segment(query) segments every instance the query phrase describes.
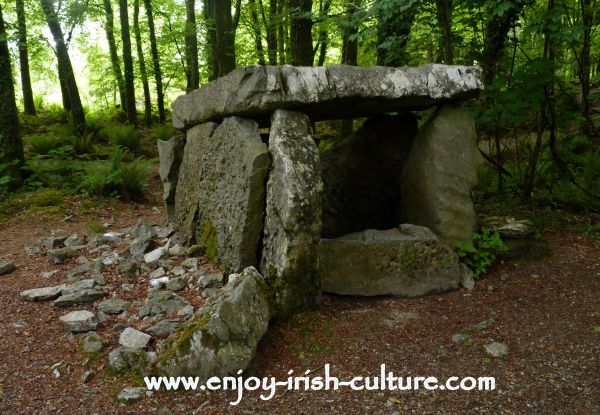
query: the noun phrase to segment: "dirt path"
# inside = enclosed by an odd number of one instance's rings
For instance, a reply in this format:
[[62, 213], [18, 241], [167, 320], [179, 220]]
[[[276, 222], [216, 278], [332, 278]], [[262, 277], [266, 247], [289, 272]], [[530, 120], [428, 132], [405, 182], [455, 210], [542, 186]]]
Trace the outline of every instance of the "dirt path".
[[[527, 265], [501, 264], [480, 282], [473, 291], [461, 290], [446, 294], [413, 299], [382, 298], [365, 300], [326, 296], [320, 311], [302, 314], [290, 322], [274, 326], [260, 346], [254, 374], [287, 378], [288, 369], [301, 374], [307, 369], [318, 370], [330, 362], [337, 377], [377, 374], [383, 362], [391, 372], [405, 376], [496, 376], [497, 390], [488, 392], [442, 391], [391, 392], [387, 391], [281, 392], [271, 401], [262, 402], [256, 393], [249, 393], [237, 408], [228, 404], [235, 394], [218, 392], [159, 392], [129, 407], [121, 406], [114, 401], [120, 388], [132, 385], [133, 378], [109, 376], [106, 369], [107, 352], [117, 345], [118, 337], [104, 327], [101, 334], [111, 342], [111, 347], [88, 363], [78, 350], [79, 335], [69, 340], [57, 318], [67, 311], [55, 309], [51, 303], [29, 303], [19, 300], [19, 292], [29, 288], [50, 285], [64, 281], [64, 272], [51, 282], [39, 275], [43, 271], [62, 268], [52, 265], [42, 256], [28, 257], [23, 248], [52, 233], [88, 232], [90, 215], [72, 223], [53, 220], [32, 219], [26, 222], [13, 219], [0, 224], [0, 258], [12, 259], [19, 268], [11, 274], [0, 277], [0, 414], [63, 413], [107, 414], [118, 413], [277, 414], [512, 413], [600, 414], [600, 334], [593, 329], [600, 324], [600, 242], [589, 241], [568, 233], [547, 235], [553, 257]], [[134, 224], [138, 218], [159, 221], [162, 217], [148, 206], [128, 206], [96, 213], [98, 222], [114, 217], [117, 228]], [[494, 319], [489, 328], [470, 332], [471, 340], [465, 343], [454, 343], [450, 336], [490, 317]], [[508, 346], [508, 355], [487, 361], [484, 345], [492, 341], [502, 342]], [[68, 363], [70, 369], [58, 378], [53, 377], [51, 366], [58, 362]], [[94, 373], [92, 380], [84, 385], [80, 379], [86, 370]], [[20, 320], [27, 321], [27, 327], [19, 328], [13, 325]]]

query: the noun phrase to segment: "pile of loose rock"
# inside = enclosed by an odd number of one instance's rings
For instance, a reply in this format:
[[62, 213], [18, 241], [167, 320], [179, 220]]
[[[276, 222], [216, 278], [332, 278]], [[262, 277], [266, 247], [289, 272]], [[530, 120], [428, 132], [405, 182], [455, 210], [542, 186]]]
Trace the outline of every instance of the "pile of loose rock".
[[[85, 333], [80, 342], [82, 351], [87, 354], [97, 354], [107, 346], [108, 342], [96, 332], [100, 329], [119, 334], [119, 346], [111, 351], [108, 358], [109, 367], [115, 372], [134, 370], [141, 374], [153, 373], [163, 367], [168, 368], [170, 359], [178, 359], [177, 346], [186, 341], [195, 341], [190, 337], [183, 340], [181, 332], [191, 325], [198, 326], [198, 319], [205, 321], [210, 310], [226, 308], [228, 312], [212, 314], [207, 318], [212, 322], [208, 326], [222, 327], [225, 321], [229, 331], [218, 331], [214, 333], [222, 338], [219, 348], [225, 349], [212, 361], [205, 359], [195, 366], [205, 365], [206, 374], [223, 373], [222, 360], [236, 359], [251, 362], [256, 344], [265, 333], [270, 318], [266, 290], [261, 276], [253, 268], [227, 278], [201, 257], [198, 248], [182, 246], [171, 224], [163, 227], [140, 222], [132, 227], [102, 234], [61, 236], [42, 238], [39, 246], [27, 247], [26, 251], [31, 255], [46, 255], [53, 264], [61, 264], [66, 262], [79, 264], [65, 273], [67, 282], [26, 290], [19, 294], [24, 301], [52, 301], [55, 307], [66, 308], [60, 320], [70, 334]], [[47, 279], [58, 279], [60, 270], [42, 273]], [[165, 358], [159, 359], [158, 350], [163, 351]], [[257, 297], [261, 306], [257, 309]]]

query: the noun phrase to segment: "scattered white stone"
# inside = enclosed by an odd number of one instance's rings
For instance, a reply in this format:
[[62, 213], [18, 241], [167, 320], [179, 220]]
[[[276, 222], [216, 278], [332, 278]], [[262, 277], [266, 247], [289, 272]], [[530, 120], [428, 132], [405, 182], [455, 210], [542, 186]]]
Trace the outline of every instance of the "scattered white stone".
[[120, 241], [123, 236], [123, 233], [115, 232], [108, 232], [104, 234], [103, 235], [103, 239], [110, 242], [116, 242]]
[[20, 293], [20, 298], [29, 301], [43, 301], [52, 300], [58, 297], [63, 289], [66, 288], [64, 284], [55, 286], [38, 288], [26, 290]]
[[119, 340], [119, 344], [123, 346], [132, 348], [141, 349], [145, 348], [151, 340], [151, 336], [147, 334], [130, 327], [127, 327], [121, 334]]
[[165, 256], [168, 252], [168, 247], [160, 247], [144, 255], [144, 261], [147, 263], [151, 263], [157, 261]]
[[461, 278], [460, 280], [461, 286], [469, 290], [472, 290], [475, 286], [475, 282], [474, 275], [473, 271], [463, 264], [461, 264]]
[[147, 388], [141, 387], [127, 387], [120, 391], [117, 397], [118, 401], [125, 404], [130, 404], [139, 401], [142, 397], [146, 389]]
[[150, 286], [154, 288], [162, 286], [163, 284], [167, 284], [169, 281], [169, 277], [165, 276], [163, 277], [150, 280]]
[[80, 332], [95, 331], [98, 325], [98, 322], [95, 316], [92, 312], [85, 310], [77, 310], [69, 313], [60, 317], [60, 321], [64, 324], [69, 331], [74, 332]]
[[150, 273], [150, 279], [155, 279], [163, 277], [166, 275], [165, 271], [163, 267], [161, 267]]
[[485, 345], [484, 347], [487, 353], [494, 357], [500, 357], [506, 355], [508, 352], [508, 347], [503, 343], [496, 342], [492, 342], [492, 343]]
[[59, 272], [58, 270], [54, 270], [50, 271], [42, 272], [41, 275], [44, 278], [48, 279], [50, 278]]

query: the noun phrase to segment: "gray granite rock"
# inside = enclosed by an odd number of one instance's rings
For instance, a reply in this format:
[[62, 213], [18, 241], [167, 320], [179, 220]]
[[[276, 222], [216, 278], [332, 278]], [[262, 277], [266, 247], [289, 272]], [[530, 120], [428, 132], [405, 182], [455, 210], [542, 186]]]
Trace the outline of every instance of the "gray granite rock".
[[59, 307], [65, 307], [80, 304], [92, 302], [104, 296], [104, 292], [94, 289], [84, 289], [68, 294], [62, 295], [55, 300], [54, 299], [53, 305]]
[[67, 329], [72, 332], [82, 332], [93, 331], [97, 329], [98, 323], [96, 316], [92, 312], [85, 310], [77, 310], [69, 313], [60, 317], [60, 321], [64, 324]]
[[10, 273], [16, 269], [14, 262], [10, 261], [2, 260], [4, 261], [0, 261], [0, 275], [4, 275]]
[[63, 290], [66, 285], [62, 284], [56, 286], [37, 288], [26, 290], [20, 293], [20, 298], [29, 301], [45, 301], [52, 300], [60, 296], [62, 290]]
[[127, 327], [121, 334], [119, 338], [119, 344], [124, 347], [127, 347], [135, 349], [144, 349], [149, 343], [152, 338], [151, 336], [147, 334], [130, 327]]
[[128, 306], [129, 306], [129, 302], [125, 300], [116, 298], [112, 298], [101, 301], [97, 306], [98, 310], [104, 313], [109, 314], [119, 314], [127, 310]]

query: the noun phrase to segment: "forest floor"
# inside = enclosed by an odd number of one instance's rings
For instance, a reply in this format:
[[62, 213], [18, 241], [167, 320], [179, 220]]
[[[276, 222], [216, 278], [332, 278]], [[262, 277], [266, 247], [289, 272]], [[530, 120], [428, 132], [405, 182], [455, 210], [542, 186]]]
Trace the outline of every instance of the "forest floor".
[[[75, 220], [63, 222], [62, 215], [22, 212], [0, 222], [0, 258], [14, 261], [18, 270], [0, 277], [0, 413], [5, 414], [154, 414], [392, 414], [396, 413], [437, 414], [481, 413], [600, 414], [600, 256], [600, 241], [589, 240], [570, 230], [545, 232], [552, 256], [531, 263], [499, 263], [470, 290], [462, 289], [445, 294], [411, 299], [389, 297], [365, 299], [324, 296], [320, 310], [303, 313], [288, 322], [273, 325], [259, 347], [252, 374], [285, 379], [290, 368], [298, 375], [309, 369], [321, 375], [325, 364], [332, 364], [332, 373], [340, 378], [378, 375], [381, 363], [398, 376], [436, 376], [439, 380], [451, 376], [495, 376], [497, 390], [489, 391], [324, 391], [279, 391], [271, 401], [261, 401], [258, 393], [247, 392], [238, 406], [228, 404], [237, 398], [234, 392], [157, 392], [128, 407], [116, 402], [117, 392], [136, 381], [130, 376], [114, 377], [107, 372], [107, 352], [118, 345], [118, 334], [103, 326], [98, 332], [112, 344], [96, 358], [87, 361], [77, 347], [82, 334], [70, 340], [58, 318], [66, 312], [47, 303], [22, 302], [18, 294], [25, 289], [50, 285], [39, 273], [59, 268], [58, 284], [74, 263], [54, 266], [43, 256], [28, 256], [23, 248], [37, 242], [40, 237], [53, 234], [88, 233], [91, 223], [114, 222], [114, 229], [132, 225], [140, 219], [159, 223], [163, 217], [154, 207], [160, 203], [156, 194], [143, 204], [110, 203], [91, 208], [78, 198], [69, 201], [67, 209]], [[493, 341], [508, 345], [508, 355], [490, 359], [483, 346]], [[470, 330], [470, 341], [454, 343], [452, 335], [490, 318], [487, 328]], [[61, 361], [70, 368], [58, 378], [53, 375], [52, 366]], [[95, 374], [85, 385], [81, 379], [86, 370]], [[28, 324], [25, 328], [14, 324], [22, 319]]]

